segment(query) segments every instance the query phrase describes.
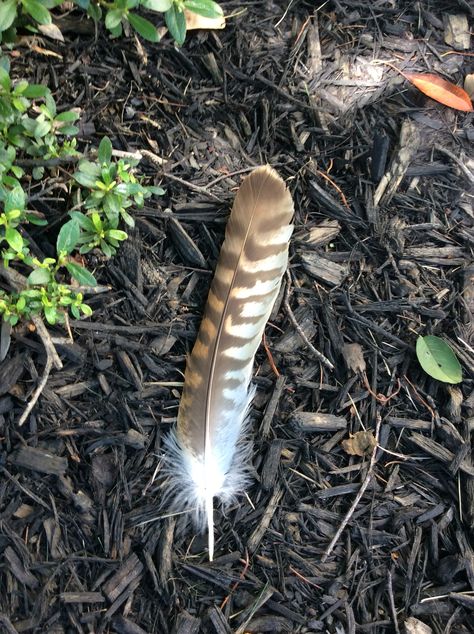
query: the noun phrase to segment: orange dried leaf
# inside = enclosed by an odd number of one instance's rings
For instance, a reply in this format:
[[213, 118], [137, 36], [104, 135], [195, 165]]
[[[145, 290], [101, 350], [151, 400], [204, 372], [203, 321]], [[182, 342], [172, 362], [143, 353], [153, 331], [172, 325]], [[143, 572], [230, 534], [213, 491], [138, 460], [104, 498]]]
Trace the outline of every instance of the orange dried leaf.
[[404, 76], [417, 88], [427, 96], [449, 107], [462, 111], [469, 112], [473, 112], [473, 106], [471, 100], [466, 92], [461, 88], [434, 74], [403, 73]]

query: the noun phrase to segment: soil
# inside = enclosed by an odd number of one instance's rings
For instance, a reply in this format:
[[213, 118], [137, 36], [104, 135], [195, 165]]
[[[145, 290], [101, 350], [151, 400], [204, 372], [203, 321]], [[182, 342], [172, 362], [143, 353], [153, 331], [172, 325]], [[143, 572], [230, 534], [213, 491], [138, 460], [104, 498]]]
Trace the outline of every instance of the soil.
[[[138, 170], [167, 191], [134, 212], [137, 226], [114, 259], [87, 256], [103, 291], [88, 297], [94, 317], [70, 323], [73, 344], [64, 328], [49, 329], [64, 368], [52, 371], [37, 405], [22, 427], [17, 423], [43, 373], [47, 355], [35, 330], [25, 325], [13, 330], [11, 349], [0, 367], [0, 584], [0, 628], [1, 632], [159, 634], [292, 632], [297, 633], [474, 633], [474, 463], [472, 452], [474, 417], [473, 114], [448, 108], [424, 96], [397, 71], [435, 73], [460, 86], [473, 68], [473, 53], [446, 43], [446, 23], [456, 14], [472, 26], [473, 8], [466, 0], [284, 2], [222, 1], [228, 19], [225, 30], [192, 32], [179, 50], [167, 34], [157, 45], [129, 36], [116, 41], [76, 12], [63, 24], [65, 43], [28, 35], [9, 53], [14, 74], [50, 86], [61, 109], [80, 108], [80, 150], [94, 149], [106, 133], [117, 150], [144, 153]], [[171, 514], [163, 506], [162, 441], [175, 422], [186, 358], [195, 339], [235, 190], [250, 168], [268, 162], [289, 182], [296, 209], [289, 273], [255, 362], [256, 397], [251, 412], [253, 483], [228, 511], [216, 510], [216, 560], [207, 562], [206, 535], [196, 535], [187, 517]], [[421, 369], [414, 352], [418, 335], [439, 335], [453, 348], [463, 367], [463, 382], [452, 386], [432, 379]], [[61, 189], [61, 169], [53, 193], [33, 186], [31, 205], [59, 222], [67, 210], [67, 193]], [[39, 233], [37, 243], [44, 254], [51, 252], [51, 236]]]

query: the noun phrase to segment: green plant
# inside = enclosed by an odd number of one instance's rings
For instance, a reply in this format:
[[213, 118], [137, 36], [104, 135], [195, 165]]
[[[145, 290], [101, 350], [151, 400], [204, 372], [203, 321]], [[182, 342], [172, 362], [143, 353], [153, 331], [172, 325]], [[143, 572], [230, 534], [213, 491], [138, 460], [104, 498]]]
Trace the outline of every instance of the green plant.
[[[84, 302], [81, 287], [96, 286], [96, 278], [72, 254], [78, 250], [81, 255], [96, 247], [107, 257], [114, 255], [121, 241], [127, 238], [126, 232], [119, 228], [120, 222], [134, 227], [134, 218], [129, 212], [132, 206], [141, 207], [151, 195], [164, 193], [160, 187], [147, 186], [132, 172], [138, 161], [112, 159], [112, 145], [108, 137], [104, 137], [99, 145], [97, 161], [82, 160], [74, 174], [66, 178], [64, 182], [68, 191], [79, 185], [78, 194], [85, 212], [74, 210], [70, 212], [70, 219], [60, 227], [56, 243], [56, 257], [37, 258], [31, 251], [28, 237], [29, 225], [48, 226], [48, 217], [27, 208], [28, 200], [20, 182], [23, 178], [41, 178], [43, 187], [47, 186], [48, 175], [45, 170], [49, 160], [78, 156], [75, 143], [77, 113], [71, 110], [58, 114], [54, 98], [47, 87], [22, 81], [13, 82], [10, 77], [8, 61], [0, 57], [0, 253], [4, 268], [2, 277], [9, 280], [15, 291], [0, 290], [0, 315], [13, 326], [22, 318], [40, 315], [50, 324], [63, 321], [68, 311], [76, 318], [93, 312]], [[31, 173], [19, 166], [19, 159], [26, 165], [32, 165]]]
[[[164, 13], [166, 23], [171, 34], [178, 44], [183, 44], [186, 34], [186, 28], [185, 9], [206, 17], [219, 17], [223, 15], [221, 7], [212, 0], [74, 0], [75, 4], [82, 9], [98, 23], [105, 14], [105, 25], [113, 37], [121, 36], [125, 25], [129, 26], [147, 41], [156, 42], [160, 39], [156, 26], [149, 20], [140, 15], [137, 10], [144, 9], [153, 13]], [[16, 29], [20, 26], [27, 26], [31, 29], [35, 23], [41, 25], [51, 24], [52, 20], [50, 10], [61, 4], [63, 0], [0, 0], [0, 41], [12, 41], [16, 35]]]
[[77, 243], [80, 247], [80, 253], [84, 254], [97, 247], [108, 257], [114, 255], [120, 242], [127, 238], [126, 232], [119, 229], [120, 220], [130, 227], [134, 227], [134, 219], [127, 210], [133, 205], [140, 208], [144, 206], [144, 201], [152, 195], [162, 195], [165, 191], [159, 187], [146, 186], [133, 174], [132, 169], [138, 161], [120, 159], [116, 163], [112, 159], [112, 145], [108, 137], [104, 137], [99, 145], [97, 162], [84, 160], [79, 163], [78, 168], [73, 177], [83, 188], [82, 193], [85, 198], [83, 205], [87, 214], [75, 211], [70, 213], [71, 219], [68, 224], [76, 222], [80, 230], [80, 236]]
[[[15, 163], [20, 155], [47, 160], [53, 158], [77, 154], [75, 138], [69, 139], [63, 137], [74, 137], [79, 129], [73, 125], [79, 115], [73, 111], [68, 111], [58, 114], [55, 102], [48, 88], [42, 85], [30, 84], [24, 80], [13, 82], [10, 76], [9, 60], [3, 56], [0, 60], [0, 182], [10, 187], [16, 187], [24, 173], [23, 169]], [[44, 167], [37, 167], [32, 172], [33, 178], [38, 179], [44, 175]]]
[[75, 317], [79, 318], [81, 314], [90, 315], [92, 311], [89, 306], [83, 303], [83, 294], [60, 280], [63, 276], [59, 269], [66, 268], [70, 276], [81, 284], [91, 286], [96, 284], [94, 276], [81, 266], [71, 260], [69, 256], [72, 250], [72, 242], [62, 228], [58, 235], [57, 246], [58, 258], [46, 258], [41, 261], [30, 253], [27, 242], [19, 230], [20, 225], [26, 225], [30, 216], [26, 210], [26, 195], [18, 184], [12, 191], [2, 190], [3, 210], [0, 214], [0, 243], [4, 267], [14, 264], [31, 270], [26, 280], [26, 288], [12, 293], [0, 289], [0, 312], [4, 320], [14, 325], [22, 318], [28, 318], [34, 314], [42, 314], [51, 325], [64, 319], [65, 311], [69, 309]]

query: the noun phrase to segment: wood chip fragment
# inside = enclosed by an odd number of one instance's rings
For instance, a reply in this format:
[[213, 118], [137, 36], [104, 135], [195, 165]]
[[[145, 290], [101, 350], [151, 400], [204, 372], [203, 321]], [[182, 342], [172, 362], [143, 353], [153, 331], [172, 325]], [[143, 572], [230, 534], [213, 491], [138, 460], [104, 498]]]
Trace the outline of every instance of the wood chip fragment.
[[208, 269], [204, 256], [177, 218], [173, 216], [170, 211], [168, 223], [168, 232], [178, 252], [186, 265], [204, 269]]
[[62, 592], [59, 596], [61, 601], [68, 604], [99, 603], [103, 603], [105, 599], [102, 593], [98, 592]]
[[391, 200], [397, 191], [401, 182], [405, 175], [406, 171], [416, 155], [421, 143], [421, 134], [418, 125], [410, 119], [404, 119], [400, 133], [398, 147], [388, 170], [381, 180], [374, 193], [374, 198], [373, 203], [375, 207], [387, 205]]
[[340, 430], [347, 429], [348, 423], [344, 417], [331, 414], [300, 411], [292, 414], [289, 421], [302, 433], [321, 432], [332, 432]]
[[318, 280], [331, 286], [339, 286], [344, 281], [348, 274], [348, 268], [321, 256], [315, 253], [304, 252], [300, 255], [305, 271], [311, 276]]
[[470, 50], [470, 32], [468, 19], [465, 14], [444, 14], [444, 21], [445, 26], [444, 35], [444, 40], [447, 45], [453, 47], [456, 51]]
[[282, 394], [286, 381], [286, 376], [280, 375], [276, 381], [272, 395], [267, 405], [260, 427], [260, 433], [262, 438], [267, 438], [269, 434], [272, 421]]
[[188, 612], [184, 611], [178, 615], [175, 626], [172, 631], [172, 634], [198, 634], [200, 630], [201, 623], [201, 619], [191, 616]]
[[117, 616], [113, 618], [112, 623], [114, 629], [113, 631], [117, 634], [147, 634], [149, 633], [135, 623], [121, 615], [117, 615]]
[[247, 547], [252, 554], [258, 547], [270, 524], [271, 520], [279, 505], [279, 503], [283, 494], [283, 490], [277, 485], [270, 499], [258, 526], [253, 532], [248, 540]]
[[141, 577], [143, 570], [143, 565], [136, 555], [134, 553], [129, 556], [117, 572], [103, 585], [102, 589], [105, 595], [110, 602], [115, 601], [124, 590], [135, 580]]
[[[455, 454], [454, 454], [442, 445], [432, 439], [413, 432], [409, 439], [413, 442], [421, 449], [438, 460], [446, 464], [451, 464], [455, 457]], [[459, 465], [459, 469], [470, 476], [474, 476], [474, 465], [469, 462], [468, 458], [464, 458]]]
[[23, 446], [7, 458], [9, 462], [18, 466], [42, 473], [54, 475], [64, 475], [67, 469], [68, 463], [66, 458], [54, 455], [47, 451], [35, 447]]
[[[336, 238], [339, 234], [341, 230], [341, 226], [338, 220], [327, 219], [323, 222], [311, 228], [307, 234], [300, 239], [304, 244], [308, 244], [312, 246], [324, 246]], [[295, 240], [299, 240], [297, 236]]]
[[7, 546], [5, 549], [4, 554], [6, 560], [10, 571], [16, 578], [19, 582], [27, 586], [32, 589], [38, 587], [39, 583], [32, 573], [26, 569], [24, 564], [11, 546]]
[[418, 619], [414, 617], [409, 617], [404, 624], [405, 634], [432, 634], [433, 629]]

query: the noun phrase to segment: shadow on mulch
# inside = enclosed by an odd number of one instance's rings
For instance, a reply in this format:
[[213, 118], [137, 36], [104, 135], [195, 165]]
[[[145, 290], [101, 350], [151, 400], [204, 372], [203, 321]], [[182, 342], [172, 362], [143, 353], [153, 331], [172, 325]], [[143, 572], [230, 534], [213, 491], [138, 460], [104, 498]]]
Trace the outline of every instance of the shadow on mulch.
[[[442, 14], [469, 14], [468, 3], [437, 2], [435, 14], [426, 2], [367, 3], [341, 0], [325, 3], [316, 15], [311, 3], [222, 2], [227, 14], [244, 6], [247, 11], [223, 31], [192, 34], [180, 51], [168, 40], [139, 49], [133, 40], [114, 41], [69, 33], [66, 45], [42, 41], [43, 54], [23, 43], [13, 69], [51, 87], [64, 108], [80, 107], [83, 145], [96, 146], [104, 133], [112, 137], [116, 149], [149, 151], [139, 167], [168, 191], [165, 197], [137, 214], [137, 229], [113, 261], [95, 261], [97, 278], [111, 290], [91, 298], [93, 320], [71, 323], [75, 344], [59, 346], [65, 369], [53, 373], [33, 414], [22, 428], [15, 425], [42, 372], [46, 356], [34, 334], [18, 327], [10, 354], [1, 366], [0, 431], [1, 438], [0, 539], [2, 554], [0, 628], [2, 632], [159, 634], [273, 632], [472, 632], [474, 597], [474, 466], [471, 441], [474, 421], [473, 360], [473, 227], [472, 114], [454, 112], [417, 94], [383, 59], [402, 69], [440, 73], [458, 83], [472, 68], [472, 58], [445, 45]], [[267, 355], [263, 346], [257, 355], [255, 374], [258, 393], [252, 411], [254, 484], [225, 517], [216, 511], [216, 562], [206, 562], [205, 536], [195, 536], [184, 517], [162, 517], [159, 456], [162, 439], [175, 421], [186, 354], [194, 341], [234, 192], [245, 170], [268, 160], [289, 181], [297, 212], [288, 281], [266, 330]], [[464, 381], [455, 387], [440, 384], [421, 372], [413, 353], [417, 334], [443, 335], [462, 361]], [[352, 456], [343, 442], [362, 430], [378, 436], [379, 449]], [[62, 192], [34, 200], [38, 210], [60, 216]], [[335, 366], [332, 372], [315, 357], [308, 341]], [[47, 252], [47, 236], [37, 243]]]

